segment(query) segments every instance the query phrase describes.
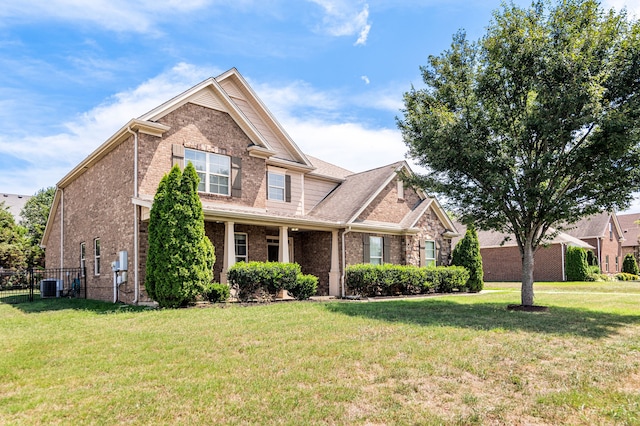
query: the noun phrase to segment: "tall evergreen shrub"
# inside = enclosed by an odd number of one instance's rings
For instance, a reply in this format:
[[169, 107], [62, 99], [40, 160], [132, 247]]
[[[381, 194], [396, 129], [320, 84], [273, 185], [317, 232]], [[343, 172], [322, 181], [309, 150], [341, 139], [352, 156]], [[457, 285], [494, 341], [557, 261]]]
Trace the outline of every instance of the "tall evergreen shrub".
[[566, 267], [566, 277], [567, 281], [586, 281], [589, 275], [589, 267], [587, 261], [587, 250], [579, 247], [567, 246], [565, 265]]
[[469, 272], [469, 278], [466, 285], [467, 290], [471, 292], [478, 292], [482, 290], [484, 285], [483, 278], [483, 267], [477, 231], [473, 225], [469, 225], [463, 239], [458, 242], [453, 251], [452, 258], [452, 265], [461, 266], [465, 267]]
[[196, 296], [202, 293], [213, 278], [213, 265], [215, 261], [213, 246], [205, 234], [202, 206], [197, 193], [199, 178], [192, 164], [190, 162], [182, 173], [177, 165], [160, 182], [150, 214], [149, 227], [149, 247], [145, 285], [148, 294], [163, 307], [178, 307], [195, 300]]
[[630, 253], [629, 253], [625, 255], [623, 262], [622, 268], [622, 272], [635, 275], [639, 275], [639, 269], [634, 255]]

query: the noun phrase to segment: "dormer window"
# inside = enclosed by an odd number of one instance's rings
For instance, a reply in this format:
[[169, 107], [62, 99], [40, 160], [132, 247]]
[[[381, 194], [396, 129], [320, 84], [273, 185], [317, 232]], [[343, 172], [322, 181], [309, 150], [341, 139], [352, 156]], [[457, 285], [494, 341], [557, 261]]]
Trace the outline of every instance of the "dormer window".
[[275, 169], [267, 171], [267, 196], [268, 200], [288, 202], [291, 202], [291, 176], [284, 171], [280, 171], [274, 168]]
[[198, 191], [226, 196], [230, 195], [230, 184], [229, 186], [231, 165], [229, 156], [205, 152], [189, 149], [185, 149], [185, 163], [191, 162], [195, 168], [200, 180]]

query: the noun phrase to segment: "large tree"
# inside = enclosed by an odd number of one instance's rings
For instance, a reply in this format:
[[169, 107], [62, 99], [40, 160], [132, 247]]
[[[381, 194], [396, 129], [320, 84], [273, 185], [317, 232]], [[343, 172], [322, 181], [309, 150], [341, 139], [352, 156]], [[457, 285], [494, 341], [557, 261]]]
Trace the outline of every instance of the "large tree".
[[640, 23], [628, 19], [625, 12], [604, 11], [594, 0], [562, 0], [556, 6], [539, 0], [526, 9], [508, 3], [496, 11], [484, 37], [471, 43], [462, 32], [455, 35], [450, 49], [437, 56], [430, 56], [427, 66], [421, 68], [425, 88], [411, 88], [404, 96], [404, 117], [397, 120], [410, 155], [429, 172], [417, 177], [416, 182], [441, 196], [465, 222], [472, 222], [482, 229], [502, 231], [513, 235], [521, 252], [523, 270], [521, 304], [530, 307], [534, 302], [533, 285], [534, 253], [554, 229], [604, 209], [625, 208], [639, 186], [640, 150]]
[[55, 187], [49, 187], [38, 190], [25, 204], [21, 211], [20, 215], [22, 218], [20, 225], [25, 227], [30, 244], [26, 254], [29, 266], [44, 266], [44, 252], [40, 247], [41, 240], [45, 229], [56, 189]]
[[23, 268], [27, 266], [26, 249], [28, 245], [28, 240], [26, 237], [26, 229], [16, 224], [13, 216], [6, 206], [4, 202], [0, 202], [0, 268], [13, 269]]

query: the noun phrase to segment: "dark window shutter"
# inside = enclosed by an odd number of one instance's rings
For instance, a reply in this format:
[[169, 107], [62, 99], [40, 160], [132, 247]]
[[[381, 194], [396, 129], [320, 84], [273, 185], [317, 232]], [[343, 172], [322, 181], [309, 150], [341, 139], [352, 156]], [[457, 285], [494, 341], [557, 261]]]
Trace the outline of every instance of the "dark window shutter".
[[178, 164], [181, 169], [184, 169], [185, 165], [184, 162], [185, 150], [183, 145], [177, 144], [173, 144], [172, 147], [172, 167], [177, 164]]
[[369, 235], [365, 234], [364, 236], [363, 234], [363, 263], [370, 263], [370, 242]]
[[289, 175], [285, 175], [285, 201], [287, 202], [291, 202], [291, 176]]
[[383, 238], [383, 263], [390, 263], [390, 256], [391, 252], [390, 245], [390, 238], [386, 236], [384, 237]]
[[242, 195], [241, 191], [242, 187], [241, 180], [241, 169], [242, 159], [239, 157], [231, 157], [231, 162], [232, 170], [231, 168], [232, 190], [232, 197], [236, 197], [240, 198]]

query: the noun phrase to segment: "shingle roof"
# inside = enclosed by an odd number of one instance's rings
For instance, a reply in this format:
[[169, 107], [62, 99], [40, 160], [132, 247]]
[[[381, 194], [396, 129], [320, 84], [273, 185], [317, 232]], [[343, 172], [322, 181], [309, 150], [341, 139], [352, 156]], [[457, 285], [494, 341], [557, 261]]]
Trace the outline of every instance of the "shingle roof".
[[608, 225], [610, 217], [610, 212], [603, 212], [601, 213], [586, 217], [573, 224], [565, 225], [569, 228], [565, 230], [566, 233], [576, 238], [583, 239], [601, 237], [608, 234]]
[[345, 222], [349, 221], [355, 214], [370, 198], [397, 169], [404, 162], [397, 162], [392, 164], [363, 172], [346, 176], [345, 180], [310, 212], [308, 216], [329, 220]]
[[21, 219], [20, 213], [25, 204], [31, 196], [12, 194], [6, 194], [2, 193], [0, 196], [0, 203], [3, 202], [6, 207], [8, 207], [9, 212], [14, 216], [16, 223], [19, 223]]
[[636, 222], [640, 220], [640, 213], [631, 214], [617, 215], [617, 217], [621, 227], [625, 241], [622, 242], [622, 246], [627, 247], [631, 247], [640, 245], [638, 241], [638, 237], [640, 236], [640, 225]]
[[354, 174], [353, 172], [343, 168], [319, 159], [312, 156], [306, 155], [307, 158], [312, 164], [316, 169], [311, 173], [314, 174], [332, 177], [334, 178], [343, 179], [350, 175]]
[[[492, 231], [478, 230], [478, 238], [481, 248], [490, 248], [504, 246], [504, 247], [517, 246], [517, 243], [513, 235]], [[553, 244], [558, 244], [563, 243], [567, 245], [592, 249], [595, 248], [581, 240], [566, 233], [560, 232], [548, 243]], [[452, 240], [453, 246], [463, 237], [466, 232], [466, 226], [458, 222], [454, 222], [455, 226], [462, 236]], [[508, 241], [504, 241], [506, 237], [509, 237]], [[551, 229], [552, 233], [555, 230]]]

